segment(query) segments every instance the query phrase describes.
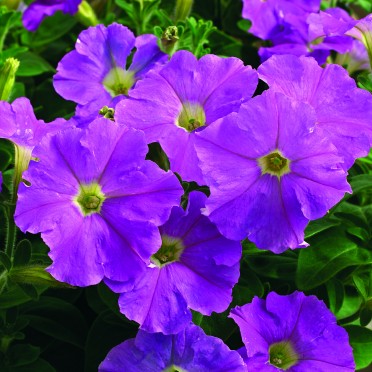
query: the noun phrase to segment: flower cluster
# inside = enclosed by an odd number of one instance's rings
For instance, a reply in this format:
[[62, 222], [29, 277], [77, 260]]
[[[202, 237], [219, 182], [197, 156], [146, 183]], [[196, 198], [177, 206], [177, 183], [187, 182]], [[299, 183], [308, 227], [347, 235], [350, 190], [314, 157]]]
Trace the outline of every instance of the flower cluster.
[[[138, 335], [112, 349], [99, 367], [100, 371], [268, 371], [286, 370], [351, 371], [355, 366], [347, 334], [321, 300], [298, 291], [284, 297], [270, 291], [264, 299], [255, 297], [251, 303], [231, 310], [230, 315], [239, 326], [245, 346], [238, 352], [230, 349], [219, 339], [205, 334], [201, 328], [191, 323], [194, 314], [207, 316], [229, 310], [233, 288], [239, 280], [242, 240], [248, 239], [260, 249], [280, 254], [289, 249], [306, 248], [305, 229], [309, 222], [325, 216], [351, 189], [347, 180], [348, 172], [357, 158], [367, 155], [372, 145], [372, 95], [358, 86], [343, 67], [331, 64], [321, 67], [332, 50], [342, 53], [351, 52], [357, 38], [371, 48], [370, 17], [358, 22], [339, 8], [319, 12], [320, 1], [245, 0], [243, 16], [252, 21], [251, 34], [273, 42], [273, 47], [261, 49], [262, 64], [256, 70], [234, 57], [223, 58], [209, 53], [198, 59], [190, 51], [179, 50], [167, 55], [154, 35], [144, 34], [136, 37], [127, 27], [116, 23], [88, 28], [80, 33], [74, 48], [59, 61], [53, 83], [58, 95], [77, 104], [75, 115], [71, 120], [58, 119], [48, 124], [36, 118], [30, 103], [26, 98], [18, 98], [12, 103], [0, 102], [0, 137], [12, 141], [16, 147], [13, 199], [16, 204], [14, 220], [23, 233], [39, 234], [50, 250], [51, 265], [46, 269], [56, 280], [82, 287], [104, 282], [111, 291], [119, 294], [118, 306], [122, 314], [140, 325]], [[74, 15], [81, 1], [38, 1], [28, 7], [22, 18], [27, 29], [35, 30], [43, 18], [59, 10]], [[269, 86], [264, 92], [257, 88], [259, 78]], [[166, 160], [160, 164], [151, 151]]]
[[[361, 48], [358, 39], [364, 42], [365, 48], [370, 49], [372, 45], [368, 45], [368, 41], [371, 30], [370, 18], [367, 17], [359, 22], [351, 17], [346, 11], [340, 8], [330, 8], [324, 11], [320, 10], [320, 0], [304, 1], [274, 0], [263, 1], [259, 0], [244, 0], [243, 17], [251, 21], [252, 25], [249, 32], [262, 39], [271, 41], [272, 46], [259, 48], [259, 54], [263, 62], [273, 55], [291, 54], [298, 56], [312, 56], [321, 64], [325, 63], [332, 50], [342, 54], [351, 53], [352, 57], [350, 63], [364, 58], [355, 53], [355, 48]], [[367, 52], [363, 47], [363, 54]]]

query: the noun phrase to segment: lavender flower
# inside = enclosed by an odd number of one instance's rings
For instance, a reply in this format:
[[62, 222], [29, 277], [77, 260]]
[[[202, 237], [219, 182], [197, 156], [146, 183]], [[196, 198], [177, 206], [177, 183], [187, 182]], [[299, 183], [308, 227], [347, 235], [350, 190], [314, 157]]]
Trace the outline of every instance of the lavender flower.
[[342, 158], [338, 156], [336, 148], [326, 139], [321, 130], [317, 130], [315, 112], [310, 106], [269, 90], [242, 105], [238, 113], [226, 117], [197, 135], [196, 149], [204, 176], [211, 191], [211, 195], [206, 204], [205, 214], [215, 223], [222, 234], [228, 238], [239, 240], [247, 237], [261, 248], [280, 253], [289, 248], [305, 247], [304, 230], [309, 220], [320, 218], [351, 189], [346, 180], [346, 173], [342, 167]]
[[306, 296], [301, 292], [296, 292], [283, 297], [271, 291], [265, 300], [255, 297], [252, 302], [241, 307], [237, 307], [231, 311], [230, 316], [239, 326], [246, 349], [246, 356], [245, 361], [249, 371], [276, 372], [281, 369], [293, 372], [308, 371], [347, 372], [356, 370], [353, 358], [352, 349], [349, 344], [346, 330], [337, 325], [335, 317], [327, 308], [324, 303], [313, 296]]
[[34, 233], [40, 232], [43, 239], [51, 249], [50, 256], [53, 262], [48, 270], [56, 279], [73, 285], [84, 286], [98, 283], [104, 276], [117, 281], [132, 281], [150, 262], [149, 258], [160, 247], [161, 241], [157, 226], [167, 221], [172, 206], [178, 205], [182, 189], [176, 177], [171, 173], [160, 170], [155, 163], [144, 160], [148, 150], [143, 138], [143, 134], [132, 129], [120, 128], [113, 122], [102, 118], [91, 123], [88, 129], [73, 128], [45, 138], [37, 149], [39, 161], [32, 162], [24, 177], [32, 186], [21, 184], [15, 216], [15, 221], [22, 231]]
[[360, 20], [356, 23], [355, 27], [347, 32], [347, 34], [354, 37], [362, 42], [365, 46], [369, 55], [370, 65], [372, 68], [372, 14], [369, 14], [364, 18]]
[[43, 121], [36, 118], [29, 100], [23, 97], [17, 99], [11, 104], [4, 101], [0, 101], [0, 115], [1, 119], [0, 138], [4, 138], [13, 142], [15, 146], [15, 173], [14, 182], [15, 192], [21, 179], [22, 173], [28, 166], [35, 148], [47, 134], [53, 134], [70, 126], [64, 119], [58, 119], [48, 124]]
[[310, 13], [319, 11], [320, 5], [320, 0], [298, 0], [294, 1], [290, 0], [243, 0], [243, 9], [242, 16], [252, 22], [249, 32], [262, 39], [268, 40], [272, 40], [275, 44], [287, 42], [298, 42], [307, 38], [307, 29], [306, 18]]
[[294, 56], [275, 56], [261, 65], [258, 70], [261, 79], [268, 83], [271, 89], [283, 93], [292, 99], [303, 101], [310, 104], [315, 109], [317, 126], [323, 130], [325, 134], [339, 150], [339, 154], [344, 157], [346, 169], [350, 167], [358, 157], [366, 156], [372, 144], [372, 97], [370, 93], [364, 90], [357, 88], [354, 80], [350, 78], [346, 70], [337, 65], [329, 65], [322, 69], [313, 59], [304, 57], [298, 58]]
[[185, 181], [195, 181], [200, 184], [204, 183], [194, 148], [195, 133], [203, 130], [216, 120], [238, 110], [241, 104], [250, 99], [256, 88], [257, 82], [256, 72], [250, 67], [245, 65], [238, 58], [222, 58], [212, 55], [205, 55], [198, 61], [192, 53], [185, 51], [179, 51], [174, 54], [170, 62], [160, 70], [149, 73], [148, 77], [136, 84], [136, 89], [130, 93], [131, 99], [122, 101], [117, 107], [115, 119], [123, 125], [129, 125], [144, 131], [148, 142], [159, 142], [170, 159], [170, 165], [172, 170], [179, 173]]
[[26, 9], [23, 14], [22, 20], [25, 28], [30, 31], [36, 31], [40, 24], [46, 16], [51, 16], [58, 11], [62, 11], [64, 13], [74, 15], [78, 10], [78, 8], [82, 0], [36, 0], [29, 5]]
[[[179, 333], [191, 320], [190, 308], [209, 316], [212, 311], [221, 312], [227, 308], [231, 301], [231, 292], [239, 277], [239, 262], [241, 255], [241, 243], [229, 240], [223, 237], [209, 219], [201, 214], [201, 208], [205, 207], [206, 196], [199, 192], [192, 192], [189, 196], [189, 204], [186, 211], [179, 207], [174, 207], [168, 221], [160, 227], [162, 246], [151, 258], [152, 263], [133, 286], [120, 295], [119, 301], [120, 309], [127, 317], [140, 323], [140, 328], [149, 332], [161, 332], [165, 334]], [[120, 291], [120, 283], [111, 283], [107, 283], [114, 291]]]
[[267, 0], [268, 1], [254, 0], [244, 0], [243, 17], [251, 20], [252, 26], [249, 31], [260, 38], [272, 41], [273, 47], [260, 47], [259, 52], [262, 62], [274, 55], [279, 54], [290, 54], [298, 56], [304, 55], [313, 57], [321, 64], [325, 63], [327, 58], [330, 54], [330, 50], [334, 50], [340, 53], [345, 53], [351, 50], [352, 46], [352, 38], [343, 34], [352, 27], [355, 22], [346, 12], [338, 8], [332, 8], [318, 14], [320, 1], [309, 1]]
[[226, 372], [245, 372], [246, 368], [242, 359], [238, 353], [229, 349], [220, 339], [205, 334], [201, 328], [190, 323], [184, 330], [173, 336], [167, 336], [160, 333], [151, 334], [140, 330], [135, 339], [130, 339], [115, 347], [111, 350], [99, 367], [99, 372], [136, 371], [150, 372], [177, 371], [192, 371], [199, 372], [203, 371]]
[[[64, 56], [57, 67], [57, 73], [54, 77], [54, 86], [57, 92], [64, 98], [78, 103], [78, 116], [97, 116], [100, 109], [104, 106], [115, 107], [116, 103], [125, 97], [139, 79], [143, 78], [146, 73], [158, 63], [164, 63], [168, 57], [157, 47], [157, 38], [153, 35], [142, 35], [136, 38], [128, 28], [119, 24], [114, 23], [107, 27], [100, 25], [88, 28], [80, 34], [74, 50]], [[137, 49], [133, 56], [131, 65], [127, 69], [127, 60], [135, 47]]]

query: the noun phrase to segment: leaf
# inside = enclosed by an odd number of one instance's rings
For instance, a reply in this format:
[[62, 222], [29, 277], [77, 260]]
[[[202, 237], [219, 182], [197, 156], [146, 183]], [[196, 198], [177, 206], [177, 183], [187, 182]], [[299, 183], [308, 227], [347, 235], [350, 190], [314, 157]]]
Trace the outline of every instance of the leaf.
[[16, 344], [11, 346], [7, 356], [8, 356], [9, 360], [9, 365], [13, 367], [11, 368], [28, 365], [33, 362], [37, 360], [40, 354], [40, 348], [33, 346], [29, 344]]
[[2, 264], [7, 271], [10, 271], [12, 265], [10, 260], [6, 253], [2, 251], [0, 251], [0, 264]]
[[14, 257], [14, 261], [13, 262], [14, 266], [22, 266], [28, 264], [31, 258], [32, 246], [30, 241], [26, 239], [23, 239], [17, 244]]
[[48, 335], [54, 338], [71, 344], [80, 348], [84, 348], [85, 341], [87, 330], [85, 319], [77, 307], [67, 302], [54, 297], [42, 296], [38, 302], [29, 303], [23, 306], [22, 311], [23, 315], [30, 321], [29, 326], [40, 332]]
[[129, 323], [124, 317], [125, 316], [120, 317], [111, 312], [111, 310], [106, 310], [97, 318], [90, 329], [87, 339], [85, 351], [86, 351], [85, 362], [86, 360], [85, 369], [86, 372], [97, 371], [99, 365], [104, 359], [109, 351], [114, 347], [128, 339], [134, 338], [137, 332], [137, 325], [133, 322]]
[[328, 280], [342, 270], [350, 266], [360, 265], [364, 265], [372, 263], [372, 254], [367, 250], [358, 246], [357, 244], [349, 239], [341, 228], [334, 228], [317, 235], [317, 239], [313, 241], [310, 247], [300, 250], [296, 278], [297, 287], [301, 290], [308, 290], [317, 287]]
[[331, 216], [332, 217], [326, 216], [322, 218], [317, 220], [311, 221], [310, 222], [306, 228], [305, 233], [305, 239], [309, 238], [317, 234], [334, 226], [340, 225], [341, 221]]
[[343, 283], [338, 280], [334, 278], [333, 278], [327, 282], [326, 283], [327, 295], [328, 293], [329, 306], [330, 310], [334, 313], [337, 313], [341, 308], [344, 300], [345, 294], [344, 286]]
[[341, 320], [343, 324], [350, 323], [349, 318], [353, 318], [357, 319], [359, 316], [359, 310], [363, 303], [363, 299], [359, 295], [357, 291], [354, 286], [344, 286], [344, 298], [342, 306], [337, 313], [334, 313], [339, 321]]
[[349, 341], [353, 349], [353, 352], [356, 365], [356, 369], [360, 369], [365, 368], [372, 363], [372, 331], [366, 328], [354, 325], [346, 326], [345, 327], [349, 335]]
[[29, 32], [25, 31], [22, 35], [22, 43], [30, 47], [30, 49], [34, 49], [51, 43], [53, 41], [58, 39], [65, 34], [71, 30], [76, 24], [76, 20], [72, 17], [70, 15], [66, 15], [60, 12], [56, 12], [53, 16], [45, 18], [44, 20], [36, 32]]
[[39, 75], [45, 72], [55, 72], [54, 68], [44, 59], [38, 55], [31, 52], [26, 52], [17, 56], [20, 62], [20, 65], [17, 71], [16, 75], [25, 77], [28, 76], [34, 76]]
[[359, 87], [366, 90], [370, 92], [372, 92], [372, 73], [368, 71], [363, 71], [365, 72], [360, 73], [357, 78]]

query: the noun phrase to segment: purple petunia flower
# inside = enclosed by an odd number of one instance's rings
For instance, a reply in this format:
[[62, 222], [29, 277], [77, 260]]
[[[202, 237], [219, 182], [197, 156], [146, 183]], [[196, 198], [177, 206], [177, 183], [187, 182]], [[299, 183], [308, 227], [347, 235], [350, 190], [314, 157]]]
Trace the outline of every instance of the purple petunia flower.
[[37, 149], [39, 161], [32, 162], [24, 177], [32, 186], [21, 184], [15, 216], [15, 221], [22, 231], [34, 233], [40, 232], [43, 239], [51, 249], [50, 256], [53, 262], [48, 270], [56, 279], [73, 285], [84, 286], [97, 283], [104, 277], [120, 281], [131, 281], [146, 268], [150, 257], [159, 248], [161, 241], [157, 227], [167, 220], [172, 206], [178, 205], [182, 193], [182, 189], [176, 177], [170, 172], [163, 172], [154, 162], [144, 160], [148, 149], [141, 133], [132, 129], [121, 128], [109, 120], [102, 118], [92, 122], [87, 129], [72, 128], [45, 138]]
[[[80, 34], [74, 50], [65, 55], [57, 67], [57, 73], [54, 77], [54, 86], [57, 92], [64, 98], [78, 103], [77, 112], [79, 116], [87, 116], [91, 115], [95, 118], [102, 107], [107, 106], [114, 108], [117, 102], [124, 98], [133, 87], [138, 80], [143, 78], [146, 73], [157, 64], [166, 63], [167, 55], [160, 50], [157, 44], [157, 38], [153, 35], [142, 35], [136, 38], [127, 27], [114, 23], [107, 27], [100, 25], [88, 28]], [[134, 48], [136, 48], [131, 64], [127, 69], [127, 61]]]
[[296, 292], [283, 297], [271, 291], [265, 300], [255, 297], [251, 303], [232, 309], [230, 316], [238, 324], [246, 350], [245, 362], [249, 371], [256, 372], [276, 372], [281, 369], [291, 372], [314, 371], [340, 372], [355, 371], [352, 349], [348, 340], [348, 335], [345, 329], [337, 325], [335, 317], [322, 301], [318, 300], [315, 296], [306, 296], [301, 292]]
[[309, 104], [315, 109], [317, 126], [321, 128], [339, 151], [340, 155], [344, 157], [346, 169], [350, 167], [358, 157], [366, 156], [372, 144], [372, 97], [370, 93], [356, 87], [355, 81], [349, 76], [346, 70], [337, 65], [329, 65], [322, 69], [313, 59], [304, 57], [298, 58], [294, 56], [275, 56], [261, 65], [258, 70], [261, 79], [265, 81], [273, 90], [283, 93], [292, 99], [304, 101]]
[[243, 8], [242, 17], [251, 21], [252, 25], [248, 31], [261, 39], [272, 40], [275, 44], [287, 42], [298, 42], [306, 38], [307, 34], [307, 29], [306, 18], [310, 13], [319, 11], [320, 5], [320, 0], [268, 0], [264, 1], [260, 0], [243, 0]]
[[231, 239], [241, 240], [247, 237], [261, 248], [280, 253], [289, 248], [305, 247], [304, 230], [309, 220], [320, 218], [343, 197], [345, 192], [352, 192], [346, 180], [346, 173], [342, 166], [342, 158], [338, 156], [336, 149], [316, 126], [315, 111], [307, 104], [295, 101], [281, 94], [268, 90], [243, 105], [237, 114], [232, 114], [221, 120], [197, 135], [196, 149], [204, 176], [211, 191], [211, 195], [206, 204], [205, 214], [215, 223], [222, 234]]
[[[189, 196], [189, 204], [186, 211], [179, 207], [174, 207], [168, 221], [159, 228], [162, 238], [162, 246], [151, 258], [152, 263], [133, 286], [120, 295], [119, 301], [120, 309], [127, 317], [140, 323], [140, 328], [149, 332], [161, 332], [165, 334], [172, 334], [180, 332], [191, 320], [190, 308], [209, 316], [212, 311], [221, 312], [227, 308], [231, 301], [231, 292], [239, 277], [239, 262], [241, 255], [241, 243], [225, 239], [210, 220], [201, 214], [201, 208], [205, 207], [206, 196], [200, 192], [191, 192]], [[116, 291], [120, 290], [120, 285], [108, 282], [109, 286]]]
[[243, 17], [251, 20], [252, 26], [249, 31], [260, 38], [271, 41], [274, 46], [268, 47], [262, 47], [258, 50], [262, 62], [274, 55], [281, 54], [290, 54], [298, 56], [304, 55], [313, 57], [321, 64], [325, 63], [327, 58], [332, 50], [342, 53], [350, 51], [352, 47], [352, 38], [343, 34], [352, 27], [355, 22], [346, 12], [338, 8], [332, 8], [318, 14], [320, 1], [307, 1], [269, 0], [265, 1], [257, 0], [244, 0]]
[[218, 338], [211, 336], [207, 336], [201, 328], [190, 323], [184, 330], [175, 335], [169, 336], [159, 333], [151, 334], [140, 330], [135, 339], [130, 339], [115, 347], [110, 351], [103, 362], [99, 365], [99, 372], [109, 372], [126, 371], [131, 372], [138, 371], [147, 372], [180, 371], [189, 371], [200, 372], [204, 371], [223, 372], [245, 372], [246, 368], [243, 361], [238, 352], [231, 350]]
[[64, 13], [74, 15], [78, 10], [78, 8], [82, 0], [36, 0], [28, 6], [24, 12], [22, 18], [23, 24], [26, 29], [30, 31], [35, 31], [39, 26], [43, 19], [49, 16], [51, 16], [58, 11], [62, 11]]
[[360, 20], [356, 23], [355, 27], [348, 31], [347, 34], [354, 37], [362, 42], [365, 46], [369, 55], [370, 65], [372, 69], [372, 14], [369, 14], [364, 18]]
[[170, 166], [173, 171], [179, 173], [185, 181], [195, 181], [200, 184], [204, 183], [194, 148], [195, 133], [201, 131], [216, 120], [238, 110], [241, 104], [251, 98], [257, 86], [257, 73], [249, 66], [244, 66], [241, 60], [234, 58], [221, 58], [214, 55], [205, 55], [199, 61], [192, 53], [185, 51], [178, 51], [173, 56], [169, 63], [160, 70], [149, 73], [146, 79], [139, 82], [136, 87], [130, 94], [131, 99], [122, 101], [117, 107], [115, 118], [118, 123], [131, 126], [144, 131], [148, 142], [159, 142], [170, 159]]
[[357, 71], [372, 70], [369, 60], [368, 53], [366, 48], [364, 44], [359, 40], [354, 39], [352, 49], [348, 53], [342, 54], [338, 54], [334, 62], [344, 67], [348, 72], [350, 76]]
[[33, 109], [30, 102], [27, 98], [22, 97], [17, 99], [11, 104], [4, 101], [0, 101], [0, 115], [1, 119], [0, 138], [4, 138], [13, 142], [15, 146], [15, 162], [16, 170], [14, 183], [17, 188], [23, 171], [26, 170], [31, 159], [34, 149], [47, 134], [53, 134], [70, 126], [64, 119], [58, 119], [50, 123], [46, 123], [42, 120], [38, 120], [35, 116]]

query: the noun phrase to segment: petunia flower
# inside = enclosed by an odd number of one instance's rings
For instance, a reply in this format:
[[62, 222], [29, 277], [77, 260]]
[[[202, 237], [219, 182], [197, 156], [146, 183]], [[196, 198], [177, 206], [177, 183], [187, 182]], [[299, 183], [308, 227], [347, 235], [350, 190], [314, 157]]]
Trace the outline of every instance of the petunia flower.
[[31, 163], [24, 177], [32, 186], [20, 185], [15, 221], [23, 232], [40, 233], [43, 239], [50, 248], [50, 256], [54, 263], [47, 269], [57, 280], [80, 286], [84, 286], [98, 283], [104, 277], [120, 281], [131, 281], [150, 264], [150, 257], [160, 247], [161, 241], [157, 227], [168, 219], [172, 206], [178, 205], [182, 191], [179, 181], [171, 172], [164, 172], [154, 162], [144, 160], [148, 149], [142, 134], [132, 129], [120, 128], [109, 120], [102, 118], [92, 122], [87, 129], [72, 128], [51, 136], [46, 136], [36, 150], [39, 160]]
[[291, 56], [274, 56], [259, 67], [258, 71], [261, 79], [265, 81], [274, 91], [283, 93], [292, 99], [304, 101], [309, 104], [315, 109], [317, 127], [322, 128], [326, 135], [337, 148], [340, 155], [344, 157], [346, 170], [352, 166], [356, 158], [366, 156], [372, 145], [372, 97], [370, 93], [362, 89], [357, 88], [355, 82], [341, 66], [335, 65], [328, 65], [323, 69], [311, 58]]
[[76, 13], [82, 0], [34, 0], [26, 9], [23, 14], [22, 18], [23, 24], [26, 29], [30, 31], [35, 31], [40, 25], [44, 18], [51, 16], [58, 11], [62, 11], [63, 13], [72, 15]]
[[[185, 212], [181, 207], [174, 207], [168, 221], [159, 228], [162, 239], [161, 248], [151, 256], [151, 264], [132, 287], [121, 293], [119, 300], [120, 311], [130, 319], [139, 322], [141, 329], [150, 332], [161, 332], [165, 334], [172, 334], [180, 332], [191, 320], [190, 308], [206, 315], [211, 315], [212, 311], [220, 312], [225, 311], [232, 299], [232, 288], [239, 279], [239, 262], [241, 255], [241, 246], [240, 242], [228, 240], [220, 234], [214, 224], [206, 217], [201, 214], [201, 208], [204, 208], [207, 197], [203, 193], [195, 191], [189, 194], [189, 204]], [[115, 291], [120, 291], [120, 283], [106, 283]]]
[[369, 14], [364, 18], [360, 20], [356, 23], [355, 27], [348, 31], [347, 34], [354, 37], [362, 42], [365, 46], [367, 50], [369, 58], [371, 69], [372, 67], [372, 14]]
[[197, 372], [207, 371], [220, 372], [245, 372], [246, 368], [243, 361], [238, 352], [231, 350], [218, 338], [206, 335], [201, 328], [190, 323], [185, 329], [175, 335], [164, 335], [160, 333], [148, 333], [140, 330], [135, 339], [130, 339], [115, 347], [110, 351], [103, 362], [99, 365], [99, 372], [135, 371], [148, 372], [194, 371]]
[[0, 115], [1, 119], [0, 134], [0, 138], [4, 138], [11, 141], [15, 146], [15, 173], [14, 186], [16, 190], [21, 179], [23, 171], [26, 170], [32, 157], [34, 149], [47, 134], [53, 134], [70, 126], [64, 119], [58, 119], [50, 123], [46, 123], [42, 120], [38, 120], [35, 116], [31, 103], [27, 98], [22, 97], [17, 99], [11, 104], [4, 101], [0, 101]]
[[195, 133], [203, 130], [216, 120], [238, 110], [241, 104], [251, 98], [257, 86], [257, 73], [249, 66], [244, 66], [241, 60], [234, 58], [221, 58], [214, 55], [205, 55], [199, 61], [192, 53], [185, 51], [178, 51], [172, 57], [169, 63], [159, 70], [149, 73], [146, 78], [139, 82], [130, 94], [130, 99], [122, 101], [117, 107], [115, 119], [118, 123], [131, 126], [144, 131], [147, 142], [159, 142], [169, 158], [171, 169], [181, 175], [182, 179], [189, 181], [194, 181], [200, 184], [204, 183], [194, 148]]
[[228, 238], [239, 240], [247, 237], [262, 249], [268, 249], [278, 254], [289, 248], [298, 248], [305, 247], [304, 230], [309, 220], [320, 218], [343, 197], [345, 192], [352, 192], [346, 180], [346, 172], [342, 166], [343, 159], [338, 155], [336, 149], [316, 126], [315, 111], [307, 104], [295, 101], [281, 94], [268, 90], [241, 106], [239, 112], [226, 117], [197, 135], [196, 148], [204, 178], [211, 191], [204, 213], [215, 223], [222, 234]]
[[270, 292], [265, 300], [255, 297], [250, 304], [232, 309], [230, 315], [239, 326], [245, 348], [241, 354], [246, 354], [244, 358], [248, 371], [257, 372], [272, 372], [285, 371], [292, 372], [313, 371], [346, 372], [355, 370], [352, 349], [349, 344], [348, 335], [345, 329], [337, 325], [335, 317], [322, 301], [318, 300], [315, 296], [306, 296], [301, 292], [295, 292], [290, 295], [284, 296], [279, 295], [274, 292]]
[[[136, 38], [128, 28], [116, 23], [107, 26], [101, 25], [89, 28], [81, 33], [76, 43], [75, 49], [64, 56], [57, 66], [57, 73], [54, 77], [54, 88], [64, 98], [78, 103], [77, 112], [79, 116], [86, 116], [93, 115], [93, 119], [97, 117], [100, 109], [105, 106], [114, 108], [117, 102], [124, 98], [135, 85], [138, 80], [143, 78], [145, 74], [157, 64], [166, 63], [167, 55], [160, 50], [157, 44], [157, 38], [153, 35], [142, 35]], [[136, 47], [130, 66], [127, 66], [128, 59]]]
[[332, 49], [342, 54], [351, 51], [353, 38], [345, 35], [346, 31], [353, 27], [356, 22], [343, 10], [339, 8], [332, 8], [319, 12], [320, 1], [316, 0], [309, 1], [269, 0], [244, 0], [242, 16], [252, 22], [249, 32], [262, 39], [271, 41], [272, 47], [259, 47], [259, 53], [262, 62], [274, 55], [292, 54], [298, 56], [310, 56], [316, 59], [319, 64], [324, 64]]
[[295, 1], [289, 0], [243, 0], [243, 6], [242, 17], [251, 21], [252, 24], [249, 30], [249, 32], [258, 37], [265, 40], [272, 40], [275, 44], [287, 42], [298, 42], [307, 37], [307, 29], [306, 18], [311, 13], [319, 11], [320, 5], [320, 0], [299, 0]]

